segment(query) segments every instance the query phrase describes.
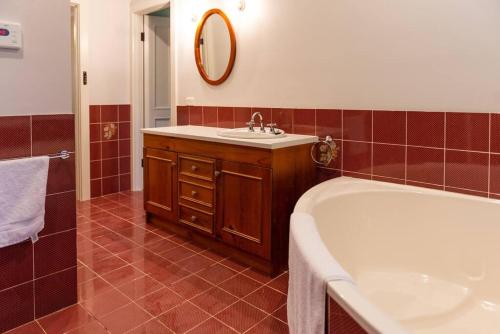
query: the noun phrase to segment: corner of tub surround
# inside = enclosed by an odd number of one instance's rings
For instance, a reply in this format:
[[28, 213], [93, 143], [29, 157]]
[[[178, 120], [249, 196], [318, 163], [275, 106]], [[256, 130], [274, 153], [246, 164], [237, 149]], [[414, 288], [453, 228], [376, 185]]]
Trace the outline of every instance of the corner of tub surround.
[[[54, 114], [23, 115], [15, 116], [0, 116], [0, 155], [0, 159], [19, 158], [56, 153], [62, 150], [71, 151], [70, 160], [50, 159], [45, 206], [45, 227], [39, 235], [39, 240], [34, 244], [28, 241], [12, 246], [0, 249], [0, 270], [4, 275], [0, 279], [0, 332], [7, 331], [32, 321], [37, 317], [77, 303], [76, 254], [76, 207], [75, 164], [75, 141], [74, 114], [68, 113]], [[66, 245], [70, 251], [59, 252], [57, 247], [61, 244]]]

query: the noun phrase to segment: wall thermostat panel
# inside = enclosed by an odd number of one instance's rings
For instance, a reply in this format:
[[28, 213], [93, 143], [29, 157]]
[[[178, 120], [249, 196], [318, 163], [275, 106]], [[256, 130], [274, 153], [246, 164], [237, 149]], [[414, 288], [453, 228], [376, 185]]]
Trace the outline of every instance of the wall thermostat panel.
[[0, 21], [0, 49], [4, 48], [5, 49], [21, 49], [22, 45], [22, 34], [21, 25], [16, 23], [11, 23]]

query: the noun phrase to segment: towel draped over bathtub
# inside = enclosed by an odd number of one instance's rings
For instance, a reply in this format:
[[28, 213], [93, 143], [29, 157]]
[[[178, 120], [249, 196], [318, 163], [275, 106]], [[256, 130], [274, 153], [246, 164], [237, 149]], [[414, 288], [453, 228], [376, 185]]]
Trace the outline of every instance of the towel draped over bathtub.
[[[288, 322], [291, 334], [325, 334], [325, 312], [328, 281], [352, 281], [352, 279], [334, 259], [324, 244], [317, 230], [314, 219], [311, 215], [304, 213], [293, 213], [291, 217], [289, 251], [289, 283], [287, 307], [288, 311]], [[300, 236], [308, 236], [299, 241]]]
[[48, 174], [49, 160], [49, 156], [42, 157], [8, 160], [0, 161], [0, 248], [16, 244], [31, 238], [34, 243], [38, 238], [38, 233], [44, 228], [45, 200]]

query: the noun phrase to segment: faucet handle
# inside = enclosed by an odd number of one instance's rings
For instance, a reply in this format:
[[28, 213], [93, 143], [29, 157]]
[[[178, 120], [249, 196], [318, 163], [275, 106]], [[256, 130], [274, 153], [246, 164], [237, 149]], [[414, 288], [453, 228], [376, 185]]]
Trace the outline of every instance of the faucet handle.
[[275, 127], [278, 125], [275, 123], [269, 123], [270, 124], [266, 124], [268, 125], [266, 126], [270, 128], [270, 133], [276, 134], [275, 129]]
[[245, 124], [248, 126], [248, 130], [252, 132], [254, 132], [254, 127], [255, 123], [254, 121], [250, 121]]

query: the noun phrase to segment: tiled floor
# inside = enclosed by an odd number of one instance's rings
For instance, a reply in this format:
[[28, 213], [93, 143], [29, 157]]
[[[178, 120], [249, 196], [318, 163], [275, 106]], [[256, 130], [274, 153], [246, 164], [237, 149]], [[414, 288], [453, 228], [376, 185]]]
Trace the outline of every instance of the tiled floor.
[[286, 299], [288, 275], [284, 274], [272, 279], [188, 241], [180, 237], [146, 225], [142, 208], [142, 193], [127, 192], [78, 203], [78, 284], [79, 303], [14, 330], [8, 334], [65, 333], [79, 334], [86, 333], [98, 334], [103, 333], [208, 333], [288, 333], [286, 322]]

